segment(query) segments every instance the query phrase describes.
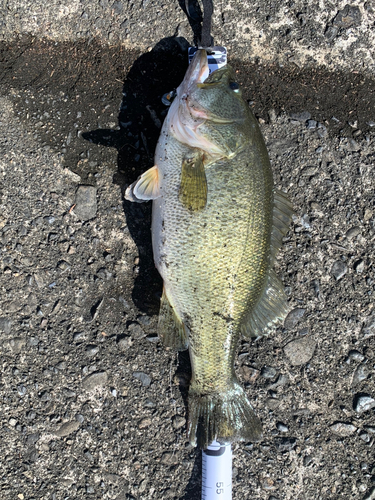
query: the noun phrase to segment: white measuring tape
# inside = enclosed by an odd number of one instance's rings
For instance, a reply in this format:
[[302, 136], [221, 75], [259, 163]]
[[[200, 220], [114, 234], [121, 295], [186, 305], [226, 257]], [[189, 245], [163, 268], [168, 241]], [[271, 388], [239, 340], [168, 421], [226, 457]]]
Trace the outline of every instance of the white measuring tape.
[[202, 500], [232, 500], [232, 452], [230, 444], [223, 445], [215, 441], [205, 450], [202, 450]]

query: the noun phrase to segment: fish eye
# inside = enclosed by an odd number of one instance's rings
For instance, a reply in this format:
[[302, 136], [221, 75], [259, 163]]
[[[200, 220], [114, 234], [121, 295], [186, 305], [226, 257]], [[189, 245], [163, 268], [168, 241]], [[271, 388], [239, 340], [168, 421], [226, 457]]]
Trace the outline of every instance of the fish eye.
[[230, 82], [229, 86], [231, 90], [233, 90], [235, 92], [239, 92], [239, 84], [236, 82]]

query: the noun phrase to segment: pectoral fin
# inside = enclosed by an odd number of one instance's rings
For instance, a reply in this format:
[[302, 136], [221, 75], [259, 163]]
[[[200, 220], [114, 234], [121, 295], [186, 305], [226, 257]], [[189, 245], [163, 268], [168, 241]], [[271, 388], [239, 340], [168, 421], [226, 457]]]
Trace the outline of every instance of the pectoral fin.
[[158, 167], [154, 166], [145, 172], [132, 184], [126, 189], [125, 195], [125, 199], [129, 201], [141, 203], [142, 202], [152, 200], [158, 198], [160, 195], [160, 173]]
[[183, 324], [170, 303], [168, 299], [164, 287], [161, 302], [158, 325], [158, 334], [164, 346], [175, 349], [179, 351], [186, 350], [188, 347], [188, 342], [186, 332]]
[[180, 190], [179, 191], [179, 199], [184, 206], [190, 211], [195, 212], [202, 210], [206, 206], [207, 200], [207, 183], [202, 154], [198, 153], [193, 158], [185, 159], [182, 165]]

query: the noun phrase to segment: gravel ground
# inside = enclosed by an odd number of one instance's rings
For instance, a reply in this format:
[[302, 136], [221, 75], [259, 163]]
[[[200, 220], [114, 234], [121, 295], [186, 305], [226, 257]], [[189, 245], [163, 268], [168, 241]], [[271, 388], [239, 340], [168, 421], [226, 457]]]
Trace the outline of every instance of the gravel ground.
[[[160, 97], [179, 83], [186, 68], [185, 53], [191, 30], [181, 9], [160, 5], [160, 17], [153, 2], [138, 4], [74, 2], [63, 7], [52, 1], [41, 24], [42, 12], [39, 2], [32, 7], [8, 1], [4, 8], [3, 41], [0, 47], [0, 253], [2, 301], [0, 305], [1, 397], [0, 487], [2, 499], [199, 499], [201, 453], [186, 443], [186, 397], [190, 374], [189, 358], [164, 349], [155, 334], [161, 282], [153, 266], [150, 236], [150, 206], [130, 204], [123, 199], [124, 188], [150, 166], [165, 109]], [[375, 86], [371, 65], [371, 4], [355, 1], [343, 19], [354, 18], [350, 27], [341, 26], [345, 2], [326, 3], [313, 14], [307, 2], [288, 2], [288, 6], [254, 2], [248, 9], [250, 36], [263, 30], [273, 40], [266, 57], [255, 50], [245, 58], [250, 42], [240, 29], [231, 42], [231, 58], [246, 98], [258, 118], [268, 146], [277, 187], [288, 192], [296, 211], [276, 266], [290, 299], [291, 313], [271, 338], [249, 343], [241, 341], [236, 369], [264, 426], [264, 440], [257, 444], [234, 444], [234, 499], [282, 500], [287, 499], [375, 499], [375, 388], [374, 379], [375, 357], [374, 267], [375, 213], [373, 170], [375, 155]], [[311, 34], [303, 36], [297, 59], [289, 62], [284, 38], [276, 20], [298, 10], [291, 33], [296, 35], [297, 25]], [[238, 5], [231, 1], [214, 27], [215, 41], [226, 44]], [[309, 44], [316, 60], [302, 64], [302, 49]], [[174, 12], [179, 30], [160, 31]], [[332, 62], [320, 67], [330, 43]], [[102, 34], [109, 30], [115, 34], [104, 41]], [[120, 31], [118, 20], [130, 16]], [[150, 31], [146, 19], [156, 15]]]

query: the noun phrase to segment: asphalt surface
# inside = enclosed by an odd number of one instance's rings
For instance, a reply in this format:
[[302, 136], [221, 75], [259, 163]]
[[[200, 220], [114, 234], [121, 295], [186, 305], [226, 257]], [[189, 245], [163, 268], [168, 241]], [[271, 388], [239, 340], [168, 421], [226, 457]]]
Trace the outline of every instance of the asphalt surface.
[[[188, 356], [163, 349], [155, 332], [162, 283], [153, 265], [150, 235], [151, 206], [130, 204], [122, 199], [126, 186], [151, 165], [160, 127], [166, 113], [160, 97], [180, 83], [186, 68], [186, 49], [196, 28], [178, 4], [153, 2], [71, 2], [63, 5], [7, 1], [2, 8], [0, 59], [0, 265], [1, 431], [0, 496], [4, 499], [199, 499], [201, 453], [186, 443], [186, 397], [190, 374]], [[257, 443], [234, 444], [233, 499], [347, 499], [370, 500], [375, 498], [375, 374], [374, 258], [375, 216], [373, 169], [375, 154], [375, 85], [373, 73], [373, 13], [370, 3], [353, 2], [347, 10], [343, 1], [313, 7], [305, 2], [240, 4], [234, 1], [216, 6], [213, 28], [216, 43], [226, 44], [241, 87], [262, 128], [271, 159], [276, 186], [288, 193], [296, 212], [275, 266], [287, 290], [292, 312], [271, 338], [253, 342], [240, 341], [236, 370], [264, 427], [264, 441]]]

